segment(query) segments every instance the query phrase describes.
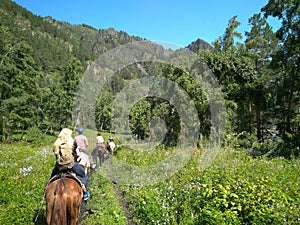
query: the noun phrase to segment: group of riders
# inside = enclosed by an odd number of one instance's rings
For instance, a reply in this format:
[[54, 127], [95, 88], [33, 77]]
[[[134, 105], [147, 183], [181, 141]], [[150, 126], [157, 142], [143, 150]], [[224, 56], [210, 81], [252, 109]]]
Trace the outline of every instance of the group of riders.
[[[88, 153], [87, 149], [89, 145], [86, 137], [83, 133], [84, 131], [83, 127], [78, 129], [78, 134], [73, 140], [72, 135], [72, 130], [68, 128], [63, 128], [59, 134], [57, 139], [54, 144], [53, 151], [55, 155], [56, 159], [56, 163], [51, 175], [50, 182], [55, 176], [59, 176], [62, 173], [66, 173], [68, 172], [75, 173], [83, 183], [83, 199], [86, 200], [90, 197], [90, 193], [88, 190], [88, 185], [87, 180], [86, 173], [83, 167], [77, 162], [80, 161], [80, 156], [79, 152], [83, 152], [89, 156], [91, 155]], [[96, 147], [101, 147], [105, 146], [103, 137], [99, 131], [96, 138]], [[108, 140], [108, 148], [114, 148], [115, 146], [114, 141], [112, 136]]]

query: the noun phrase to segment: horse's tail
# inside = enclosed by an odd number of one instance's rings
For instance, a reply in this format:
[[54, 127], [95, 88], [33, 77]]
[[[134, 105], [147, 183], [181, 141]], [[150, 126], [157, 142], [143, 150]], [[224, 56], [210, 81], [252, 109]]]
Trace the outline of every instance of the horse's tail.
[[51, 225], [58, 225], [67, 224], [67, 206], [66, 204], [67, 200], [66, 187], [65, 180], [63, 179], [59, 179], [57, 182], [57, 186], [54, 194], [55, 196], [55, 200], [54, 200], [52, 213], [51, 220]]

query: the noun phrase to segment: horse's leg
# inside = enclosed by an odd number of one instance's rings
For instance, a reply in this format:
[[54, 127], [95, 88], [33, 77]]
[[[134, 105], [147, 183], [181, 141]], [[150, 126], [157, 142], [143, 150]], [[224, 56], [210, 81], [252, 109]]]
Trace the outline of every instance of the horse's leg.
[[97, 154], [95, 154], [96, 168], [100, 167], [99, 166], [98, 161], [98, 157], [99, 153], [97, 149]]
[[103, 153], [99, 151], [99, 158], [100, 166], [104, 165], [103, 164], [103, 160], [102, 159]]
[[96, 167], [94, 168], [97, 168], [97, 161], [98, 147], [97, 146], [93, 149], [92, 156], [92, 162], [93, 160], [92, 165], [92, 169], [93, 167], [93, 165], [94, 167], [96, 163]]
[[104, 162], [104, 153], [101, 153], [101, 161], [103, 165]]
[[99, 154], [98, 154], [100, 166], [102, 166], [103, 162], [102, 159], [102, 155], [103, 155], [99, 150]]

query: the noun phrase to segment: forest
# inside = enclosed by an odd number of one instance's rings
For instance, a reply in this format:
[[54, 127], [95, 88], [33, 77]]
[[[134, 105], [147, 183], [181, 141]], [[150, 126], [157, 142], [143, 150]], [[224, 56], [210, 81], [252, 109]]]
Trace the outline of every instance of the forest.
[[[244, 35], [235, 31], [240, 23], [235, 16], [231, 18], [225, 31], [209, 48], [198, 49], [196, 53], [210, 69], [221, 85], [226, 103], [227, 117], [226, 132], [230, 135], [234, 134], [244, 141], [247, 149], [255, 142], [256, 153], [276, 155], [287, 157], [298, 156], [299, 150], [300, 105], [299, 100], [299, 1], [284, 1], [276, 2], [270, 1], [261, 11], [249, 18], [250, 31], [245, 32], [245, 42], [238, 42]], [[50, 134], [66, 126], [73, 127], [72, 118], [73, 102], [80, 79], [90, 63], [103, 53], [118, 46], [129, 42], [143, 40], [142, 38], [129, 36], [124, 32], [117, 32], [112, 28], [99, 31], [85, 24], [75, 26], [64, 22], [56, 21], [50, 17], [42, 18], [33, 14], [10, 1], [1, 0], [1, 55], [0, 68], [2, 76], [1, 83], [1, 97], [0, 108], [2, 117], [0, 130], [1, 142], [24, 140], [33, 133]], [[175, 114], [169, 114], [171, 107], [170, 103], [153, 98], [143, 100], [131, 110], [130, 116], [132, 132], [142, 140], [149, 135], [148, 125], [151, 117], [160, 117], [167, 121], [167, 128], [173, 132], [175, 142], [180, 128]], [[118, 92], [132, 80], [142, 75], [140, 65], [132, 65], [115, 74], [113, 80], [98, 98], [95, 113], [95, 123], [98, 129], [110, 130], [110, 103]], [[148, 64], [142, 65], [144, 70], [166, 77], [182, 86], [196, 103], [199, 118], [204, 122], [200, 130], [204, 136], [208, 135], [210, 115], [204, 96], [193, 93], [194, 86], [188, 86], [187, 79], [188, 75], [178, 69], [165, 65], [152, 65]], [[267, 21], [267, 17], [276, 17], [282, 21], [282, 26], [274, 32]]]
[[[200, 86], [186, 70], [164, 62], [148, 60], [137, 62], [118, 69], [102, 87], [100, 93], [91, 88], [90, 93], [96, 93], [94, 105], [78, 105], [76, 101], [80, 94], [80, 85], [89, 70], [96, 70], [95, 62], [103, 60], [106, 53], [122, 50], [122, 46], [132, 43], [148, 41], [142, 37], [130, 36], [124, 31], [117, 31], [113, 28], [98, 30], [87, 24], [73, 25], [47, 17], [36, 16], [10, 0], [0, 0], [0, 128], [0, 155], [4, 160], [0, 166], [1, 190], [5, 190], [0, 200], [0, 224], [42, 224], [43, 217], [33, 223], [32, 219], [37, 210], [44, 183], [50, 173], [54, 159], [50, 147], [61, 128], [68, 127], [75, 130], [80, 125], [87, 130], [88, 138], [93, 140], [96, 130], [103, 132], [105, 137], [117, 134], [115, 123], [123, 124], [122, 116], [113, 119], [114, 102], [124, 90], [137, 80], [150, 79], [168, 81], [161, 93], [166, 95], [175, 86], [184, 91], [195, 110], [185, 109], [183, 94], [179, 94], [170, 101], [160, 97], [148, 96], [134, 103], [128, 112], [128, 126], [136, 143], [146, 143], [156, 137], [161, 141], [155, 151], [135, 151], [127, 147], [125, 138], [117, 139], [118, 150], [114, 158], [136, 166], [152, 165], [171, 156], [181, 143], [180, 136], [182, 132], [195, 132], [196, 148], [187, 164], [163, 182], [141, 187], [112, 184], [97, 172], [89, 180], [93, 197], [86, 207], [94, 211], [92, 215], [85, 215], [86, 224], [128, 224], [128, 219], [116, 201], [115, 192], [121, 193], [134, 224], [297, 224], [300, 220], [299, 207], [300, 103], [300, 39], [300, 0], [270, 0], [261, 10], [249, 18], [250, 30], [243, 33], [236, 32], [240, 24], [235, 15], [230, 18], [223, 34], [210, 44], [200, 39], [187, 46], [186, 50], [193, 53], [195, 61], [205, 65], [214, 76], [221, 90], [226, 112], [213, 115], [206, 88]], [[213, 117], [219, 121], [225, 121], [219, 153], [214, 162], [206, 169], [199, 169], [198, 161], [213, 133]], [[152, 51], [176, 55], [185, 49], [173, 50], [154, 45]], [[181, 117], [184, 110], [188, 118], [194, 116], [201, 122], [182, 126], [186, 118]], [[282, 23], [275, 31], [268, 22], [268, 18], [276, 18]], [[154, 134], [150, 125], [154, 122], [163, 125]], [[124, 110], [131, 103], [129, 98], [117, 109]], [[83, 107], [92, 109], [92, 115], [80, 111]], [[202, 71], [202, 67], [195, 63], [192, 70]], [[131, 96], [144, 92], [129, 89]], [[41, 168], [34, 158], [45, 165]], [[86, 122], [87, 117], [93, 118], [92, 122]], [[29, 213], [24, 217], [26, 209]], [[124, 131], [124, 137], [129, 134]]]

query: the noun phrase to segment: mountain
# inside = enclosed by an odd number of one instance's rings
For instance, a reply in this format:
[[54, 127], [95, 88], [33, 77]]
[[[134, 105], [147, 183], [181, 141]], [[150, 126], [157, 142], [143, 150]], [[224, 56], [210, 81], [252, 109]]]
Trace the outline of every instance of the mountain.
[[80, 60], [83, 64], [91, 60], [95, 60], [98, 55], [120, 45], [133, 41], [143, 40], [142, 38], [128, 35], [126, 32], [121, 31], [117, 31], [113, 28], [98, 30], [86, 24], [76, 25], [72, 25], [66, 22], [57, 21], [49, 16], [44, 18], [33, 14], [29, 11], [10, 0], [0, 0], [0, 28], [5, 29], [6, 40], [9, 39], [12, 46], [18, 43], [23, 42], [27, 43], [32, 49], [34, 59], [36, 66], [46, 72], [52, 72], [61, 69], [70, 57], [74, 56]]
[[[49, 73], [60, 70], [71, 57], [74, 56], [81, 61], [83, 65], [87, 65], [87, 62], [95, 60], [99, 55], [111, 49], [126, 43], [134, 41], [144, 40], [143, 38], [129, 35], [125, 32], [121, 31], [117, 31], [113, 28], [103, 29], [98, 30], [86, 24], [76, 25], [72, 25], [66, 22], [60, 22], [49, 16], [45, 17], [41, 17], [34, 14], [10, 0], [0, 0], [0, 26], [5, 30], [6, 36], [2, 39], [9, 39], [12, 45], [22, 42], [26, 43], [32, 48], [33, 56], [37, 69]], [[194, 52], [200, 49], [211, 49], [212, 47], [205, 41], [198, 39], [186, 47]]]
[[197, 40], [188, 45], [186, 48], [194, 52], [196, 52], [201, 49], [206, 50], [212, 50], [213, 48], [210, 44], [205, 41], [201, 39], [197, 39]]
[[[74, 25], [56, 20], [50, 16], [44, 17], [35, 15], [11, 0], [0, 0], [0, 72], [1, 76], [0, 83], [0, 115], [6, 115], [5, 120], [0, 121], [0, 139], [6, 140], [14, 134], [23, 136], [25, 130], [33, 129], [37, 127], [44, 132], [61, 129], [62, 124], [71, 126], [72, 118], [73, 100], [77, 92], [78, 85], [88, 66], [102, 54], [121, 45], [131, 42], [144, 40], [143, 38], [128, 35], [125, 31], [117, 31], [113, 28], [103, 29], [98, 30], [86, 24]], [[119, 89], [129, 76], [135, 78], [146, 71], [162, 72], [162, 66], [138, 64], [124, 69], [116, 73], [116, 78], [112, 83], [113, 92]], [[163, 46], [153, 45], [153, 51], [164, 51]]]

